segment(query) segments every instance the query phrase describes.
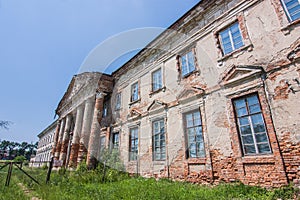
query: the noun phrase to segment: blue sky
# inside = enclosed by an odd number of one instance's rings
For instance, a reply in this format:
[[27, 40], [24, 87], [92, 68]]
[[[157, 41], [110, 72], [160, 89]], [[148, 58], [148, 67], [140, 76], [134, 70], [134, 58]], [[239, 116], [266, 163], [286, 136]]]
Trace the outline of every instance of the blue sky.
[[[98, 45], [112, 36], [137, 28], [152, 27], [167, 28], [187, 11], [200, 1], [197, 0], [82, 0], [0, 0], [0, 83], [1, 87], [0, 106], [0, 120], [8, 120], [13, 122], [9, 130], [0, 129], [0, 139], [5, 140], [34, 142], [38, 140], [37, 135], [45, 128], [53, 122], [56, 107], [67, 88], [72, 76], [78, 72], [81, 65], [89, 53]], [[120, 62], [114, 62], [116, 66]]]

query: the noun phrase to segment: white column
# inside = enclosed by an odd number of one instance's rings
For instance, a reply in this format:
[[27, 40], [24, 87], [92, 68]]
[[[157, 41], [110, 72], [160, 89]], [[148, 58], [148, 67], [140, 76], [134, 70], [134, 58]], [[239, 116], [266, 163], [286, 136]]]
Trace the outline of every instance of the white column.
[[59, 133], [58, 139], [55, 149], [55, 159], [58, 160], [59, 160], [60, 153], [61, 149], [63, 134], [65, 125], [65, 119], [64, 117], [61, 121]]
[[76, 115], [76, 119], [75, 123], [74, 132], [72, 143], [71, 151], [70, 156], [70, 161], [69, 165], [70, 167], [74, 167], [77, 165], [77, 161], [79, 149], [79, 145], [82, 128], [83, 118], [84, 109], [84, 105], [81, 105], [77, 107]]
[[69, 140], [69, 136], [71, 125], [72, 119], [72, 115], [67, 115], [66, 119], [66, 123], [63, 136], [62, 142], [62, 146], [60, 155], [60, 159], [58, 160], [62, 160], [64, 164], [65, 162], [67, 151], [68, 144]]
[[89, 168], [93, 168], [96, 167], [96, 159], [98, 150], [100, 143], [100, 123], [102, 119], [103, 105], [105, 93], [97, 93], [96, 97], [96, 101], [94, 110], [92, 126], [91, 130], [91, 134], [89, 140], [89, 144], [87, 160], [87, 164]]
[[89, 138], [91, 130], [91, 126], [92, 122], [94, 105], [95, 105], [95, 101], [94, 96], [86, 100], [85, 105], [84, 113], [83, 116], [83, 120], [82, 131], [80, 137], [80, 142], [79, 153], [78, 162], [81, 162], [86, 156], [87, 151], [88, 147]]

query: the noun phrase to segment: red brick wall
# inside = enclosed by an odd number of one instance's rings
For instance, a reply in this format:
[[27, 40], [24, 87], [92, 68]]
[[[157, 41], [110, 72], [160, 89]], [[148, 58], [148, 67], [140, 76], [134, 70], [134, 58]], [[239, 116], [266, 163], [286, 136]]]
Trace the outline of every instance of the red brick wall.
[[300, 184], [300, 142], [294, 142], [296, 141], [291, 138], [291, 134], [292, 133], [288, 132], [283, 135], [283, 136], [280, 141], [280, 147], [285, 165], [285, 168], [289, 182], [291, 182], [295, 184]]

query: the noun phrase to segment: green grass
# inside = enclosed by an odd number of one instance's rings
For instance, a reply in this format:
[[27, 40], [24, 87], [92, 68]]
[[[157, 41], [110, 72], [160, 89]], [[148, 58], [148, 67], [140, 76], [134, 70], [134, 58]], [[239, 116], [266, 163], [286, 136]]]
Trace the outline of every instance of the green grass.
[[175, 199], [173, 200], [206, 199], [275, 199], [279, 198], [284, 199], [289, 199], [293, 197], [294, 192], [292, 188], [288, 188], [284, 193], [282, 191], [278, 193], [279, 190], [273, 190], [269, 191], [263, 188], [246, 186], [242, 184], [223, 184], [214, 187], [210, 187], [188, 184], [190, 183], [172, 182], [165, 180], [156, 181], [155, 179], [132, 178], [116, 182], [102, 184], [73, 182], [66, 182], [48, 187], [44, 186], [36, 190], [42, 199], [86, 199], [84, 200], [93, 199], [105, 199], [109, 200], [128, 199], [138, 199], [145, 200], [149, 199], [153, 200], [158, 199]]
[[0, 200], [7, 200], [11, 199], [20, 200], [25, 200], [30, 198], [26, 196], [25, 196], [24, 192], [21, 189], [17, 184], [18, 182], [17, 178], [15, 176], [11, 178], [10, 184], [9, 186], [5, 186], [7, 171], [7, 169], [5, 168], [6, 170], [2, 169], [0, 172]]
[[[230, 184], [221, 184], [217, 186], [203, 186], [182, 182], [175, 182], [165, 179], [157, 181], [154, 179], [134, 178], [130, 177], [125, 173], [120, 173], [113, 170], [108, 170], [103, 177], [103, 170], [99, 169], [95, 171], [79, 171], [62, 173], [63, 171], [58, 172], [54, 171], [51, 176], [50, 184], [46, 185], [45, 180], [47, 170], [30, 170], [31, 175], [38, 179], [41, 185], [36, 184], [26, 176], [19, 172], [14, 172], [13, 184], [8, 188], [4, 187], [4, 181], [1, 181], [0, 199], [26, 199], [16, 184], [17, 180], [33, 191], [32, 195], [37, 196], [44, 200], [64, 200], [73, 199], [92, 200], [103, 199], [107, 200], [122, 199], [126, 200], [135, 199], [147, 200], [168, 199], [180, 200], [209, 199], [267, 199], [293, 199], [298, 191], [291, 186], [278, 189], [269, 190], [258, 187], [247, 186], [240, 183]], [[10, 190], [5, 192], [3, 188]], [[1, 196], [3, 192], [4, 197]]]

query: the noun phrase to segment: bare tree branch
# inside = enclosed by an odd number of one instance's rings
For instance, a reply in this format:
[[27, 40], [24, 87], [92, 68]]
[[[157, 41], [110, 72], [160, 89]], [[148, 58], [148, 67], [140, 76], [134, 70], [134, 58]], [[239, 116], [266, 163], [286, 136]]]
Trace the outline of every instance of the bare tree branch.
[[10, 121], [6, 121], [0, 120], [0, 128], [9, 129], [9, 127], [11, 123]]

